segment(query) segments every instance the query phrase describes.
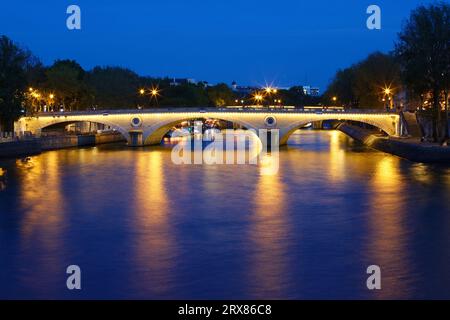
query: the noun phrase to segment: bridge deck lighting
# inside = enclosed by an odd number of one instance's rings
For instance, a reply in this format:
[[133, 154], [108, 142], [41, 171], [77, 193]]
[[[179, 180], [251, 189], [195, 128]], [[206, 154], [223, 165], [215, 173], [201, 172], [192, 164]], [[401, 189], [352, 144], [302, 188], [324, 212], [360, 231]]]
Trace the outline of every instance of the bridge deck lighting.
[[140, 89], [139, 92], [142, 96], [143, 95], [145, 94], [145, 90], [144, 89]]

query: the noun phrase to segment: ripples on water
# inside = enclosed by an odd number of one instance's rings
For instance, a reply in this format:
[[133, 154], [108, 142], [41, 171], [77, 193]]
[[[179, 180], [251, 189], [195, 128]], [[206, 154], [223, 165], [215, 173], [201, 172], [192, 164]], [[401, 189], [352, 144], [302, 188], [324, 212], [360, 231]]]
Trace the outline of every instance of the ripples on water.
[[[45, 153], [25, 162], [13, 160], [0, 163], [0, 298], [333, 298], [450, 298], [450, 213], [448, 197], [450, 193], [450, 168], [416, 164], [382, 153], [369, 150], [336, 131], [305, 131], [292, 137], [288, 146], [280, 150], [280, 172], [273, 176], [263, 175], [259, 166], [202, 165], [176, 166], [170, 160], [171, 146], [130, 149], [120, 145], [110, 145], [93, 148], [63, 150]], [[65, 267], [75, 263], [82, 268], [82, 292], [69, 292], [65, 287]], [[382, 267], [382, 291], [370, 292], [366, 289], [366, 268], [373, 263]]]

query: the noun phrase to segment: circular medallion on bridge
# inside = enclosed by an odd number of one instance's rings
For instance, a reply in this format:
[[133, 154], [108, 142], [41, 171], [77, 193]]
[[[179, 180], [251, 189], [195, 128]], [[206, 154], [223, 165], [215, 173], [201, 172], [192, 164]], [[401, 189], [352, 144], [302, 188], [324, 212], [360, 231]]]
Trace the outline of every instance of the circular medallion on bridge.
[[131, 125], [136, 128], [141, 126], [142, 124], [142, 119], [139, 117], [133, 117], [131, 120]]
[[266, 125], [266, 126], [270, 127], [274, 127], [275, 126], [277, 122], [275, 117], [271, 116], [267, 116], [264, 121]]

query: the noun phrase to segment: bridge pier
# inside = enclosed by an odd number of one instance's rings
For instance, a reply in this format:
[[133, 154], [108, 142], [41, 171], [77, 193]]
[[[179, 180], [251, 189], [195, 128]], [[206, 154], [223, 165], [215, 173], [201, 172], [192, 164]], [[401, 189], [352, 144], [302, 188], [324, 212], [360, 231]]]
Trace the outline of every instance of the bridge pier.
[[313, 129], [318, 130], [322, 130], [323, 128], [323, 121], [316, 121], [312, 123], [313, 127]]
[[132, 130], [134, 131], [129, 131], [130, 139], [129, 143], [127, 144], [131, 147], [142, 147], [143, 145], [143, 132], [138, 130]]

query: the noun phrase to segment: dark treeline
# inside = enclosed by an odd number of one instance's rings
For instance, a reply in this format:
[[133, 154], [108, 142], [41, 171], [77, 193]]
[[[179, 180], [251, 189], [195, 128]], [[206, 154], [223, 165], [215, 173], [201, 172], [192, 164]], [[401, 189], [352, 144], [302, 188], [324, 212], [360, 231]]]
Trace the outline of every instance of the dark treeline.
[[[27, 83], [33, 92], [40, 92], [39, 99], [31, 99], [32, 105], [53, 105], [68, 111], [81, 110], [103, 109], [134, 108], [138, 107], [143, 108], [162, 106], [182, 107], [191, 106], [214, 106], [222, 99], [225, 105], [235, 97], [228, 86], [221, 84], [214, 86], [207, 86], [205, 82], [197, 83], [184, 82], [173, 84], [173, 79], [145, 77], [139, 75], [133, 71], [125, 68], [109, 66], [103, 67], [95, 67], [91, 70], [86, 71], [74, 60], [59, 60], [49, 67], [41, 66], [40, 75]], [[156, 90], [158, 94], [152, 95], [152, 89]], [[50, 95], [52, 95], [52, 101], [47, 101]], [[31, 98], [37, 98], [34, 93]]]
[[387, 88], [393, 92], [399, 93], [402, 89], [400, 67], [393, 55], [377, 52], [372, 54], [363, 61], [343, 70], [339, 70], [324, 95], [324, 99], [331, 102], [335, 99], [337, 103], [350, 108], [361, 108], [374, 109], [386, 107], [389, 98], [385, 92]]

